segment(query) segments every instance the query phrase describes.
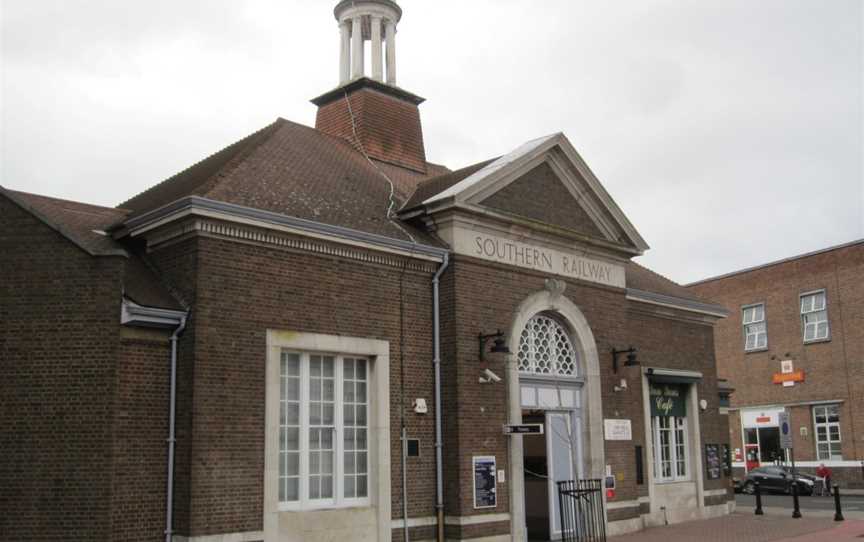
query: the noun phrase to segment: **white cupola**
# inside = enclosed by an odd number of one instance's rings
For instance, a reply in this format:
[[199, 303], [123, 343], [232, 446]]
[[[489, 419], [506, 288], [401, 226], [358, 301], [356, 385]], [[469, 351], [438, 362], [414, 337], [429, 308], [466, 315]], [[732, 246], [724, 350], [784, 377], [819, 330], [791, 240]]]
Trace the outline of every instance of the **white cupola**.
[[371, 41], [371, 79], [384, 83], [384, 46], [386, 41], [386, 84], [396, 86], [396, 39], [397, 25], [402, 15], [402, 10], [394, 0], [341, 0], [334, 10], [334, 14], [339, 24], [341, 41], [340, 58], [340, 86], [359, 78], [366, 77], [365, 56], [365, 41]]

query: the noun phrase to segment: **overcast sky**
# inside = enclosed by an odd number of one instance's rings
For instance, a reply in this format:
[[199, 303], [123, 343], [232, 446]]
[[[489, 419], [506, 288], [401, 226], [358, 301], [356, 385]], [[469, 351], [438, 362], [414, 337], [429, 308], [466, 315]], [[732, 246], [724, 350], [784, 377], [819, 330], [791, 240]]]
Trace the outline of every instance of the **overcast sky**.
[[[421, 107], [428, 159], [455, 168], [505, 153], [533, 137], [563, 131], [652, 247], [641, 262], [677, 281], [685, 282], [864, 237], [864, 141], [862, 35], [862, 0], [399, 0], [404, 10], [398, 41], [399, 85], [428, 99]], [[314, 126], [315, 108], [308, 100], [335, 86], [338, 74], [338, 29], [331, 13], [336, 0], [2, 0], [0, 184], [9, 188], [113, 206], [279, 117]]]

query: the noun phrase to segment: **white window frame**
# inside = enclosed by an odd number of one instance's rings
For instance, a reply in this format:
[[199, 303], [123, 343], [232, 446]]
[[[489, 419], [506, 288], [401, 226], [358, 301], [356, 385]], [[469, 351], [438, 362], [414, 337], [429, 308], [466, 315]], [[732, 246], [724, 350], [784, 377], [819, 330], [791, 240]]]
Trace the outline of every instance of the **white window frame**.
[[[744, 339], [744, 350], [747, 352], [767, 350], [768, 346], [767, 317], [765, 303], [757, 303], [748, 305], [742, 307], [742, 324]], [[751, 327], [759, 326], [761, 323], [764, 330], [760, 331], [751, 332]], [[748, 340], [750, 336], [754, 336], [754, 346], [748, 348]], [[763, 345], [759, 345], [759, 337], [763, 335], [765, 341]], [[762, 316], [760, 320], [755, 318], [760, 308]]]
[[[812, 410], [814, 433], [814, 442], [817, 461], [825, 461], [842, 460], [842, 434], [840, 426], [841, 410], [841, 404], [826, 404], [822, 405], [814, 405]], [[828, 422], [828, 408], [836, 407], [838, 412], [838, 422]], [[828, 444], [828, 457], [824, 457], [820, 455], [819, 444]], [[824, 410], [825, 423], [817, 423], [817, 410]], [[832, 444], [838, 444], [840, 447], [840, 454], [835, 456], [831, 454], [831, 448]], [[826, 440], [820, 442], [818, 429], [823, 426], [825, 429]], [[837, 440], [831, 440], [831, 427], [836, 427], [838, 436]]]
[[[282, 349], [282, 353], [300, 355], [300, 434], [299, 489], [297, 501], [279, 501], [279, 511], [301, 511], [370, 506], [371, 477], [372, 464], [370, 450], [370, 417], [371, 411], [370, 386], [372, 367], [371, 360], [363, 356], [325, 352], [311, 352], [292, 349]], [[332, 498], [320, 498], [312, 499], [309, 495], [310, 465], [310, 451], [309, 436], [311, 424], [309, 415], [310, 399], [310, 356], [332, 357], [334, 361], [334, 376], [333, 467], [334, 489]], [[344, 498], [344, 466], [345, 456], [344, 433], [344, 362], [345, 358], [354, 359], [363, 359], [366, 363], [366, 415], [367, 491], [366, 497], [358, 498]]]
[[[687, 416], [682, 417], [670, 416], [666, 417], [660, 416], [651, 416], [652, 430], [652, 445], [654, 464], [654, 480], [659, 483], [670, 483], [690, 481], [692, 477], [692, 467], [690, 457], [689, 420]], [[670, 457], [672, 468], [671, 476], [664, 476], [662, 469], [662, 452], [660, 446], [660, 418], [668, 418], [673, 427], [669, 430], [670, 438]], [[683, 444], [684, 454], [684, 475], [678, 475], [677, 468], [680, 457], [678, 451], [679, 444]], [[680, 419], [682, 432], [681, 442], [678, 441], [678, 433], [676, 425]]]
[[[802, 339], [805, 344], [810, 343], [829, 341], [831, 337], [830, 321], [828, 316], [827, 293], [825, 289], [821, 289], [802, 293], [799, 297], [799, 311], [800, 309]], [[824, 322], [826, 333], [824, 337], [814, 335], [814, 338], [807, 339], [807, 331], [808, 327], [812, 326], [816, 328], [816, 333], [818, 333], [818, 325]], [[804, 305], [806, 298], [815, 297], [821, 295], [823, 300], [823, 306], [819, 309], [815, 309], [815, 302], [811, 303], [811, 307], [806, 311]], [[824, 318], [815, 322], [806, 322], [809, 315], [818, 315], [824, 313]]]

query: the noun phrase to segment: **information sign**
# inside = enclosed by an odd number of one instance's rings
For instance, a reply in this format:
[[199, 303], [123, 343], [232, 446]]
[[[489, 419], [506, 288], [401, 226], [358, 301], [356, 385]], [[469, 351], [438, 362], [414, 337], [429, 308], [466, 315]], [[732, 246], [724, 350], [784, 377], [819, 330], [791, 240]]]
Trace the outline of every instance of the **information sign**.
[[544, 434], [543, 424], [512, 424], [512, 425], [503, 425], [503, 432], [505, 435], [522, 434]]
[[780, 431], [780, 449], [792, 449], [793, 445], [792, 432], [790, 416], [788, 412], [782, 412], [778, 414], [778, 419]]
[[497, 505], [496, 468], [496, 460], [494, 456], [473, 456], [473, 462], [474, 484], [474, 509], [487, 508], [493, 508]]

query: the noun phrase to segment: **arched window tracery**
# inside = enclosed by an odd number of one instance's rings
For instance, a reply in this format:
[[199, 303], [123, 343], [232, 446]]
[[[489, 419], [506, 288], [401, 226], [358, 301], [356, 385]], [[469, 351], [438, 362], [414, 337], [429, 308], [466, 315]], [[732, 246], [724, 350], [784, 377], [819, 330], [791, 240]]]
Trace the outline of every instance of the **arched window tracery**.
[[546, 314], [541, 313], [534, 316], [528, 321], [521, 334], [519, 347], [517, 355], [519, 371], [524, 374], [530, 374], [544, 376], [562, 376], [573, 377], [578, 376], [578, 356], [566, 328], [554, 318]]

